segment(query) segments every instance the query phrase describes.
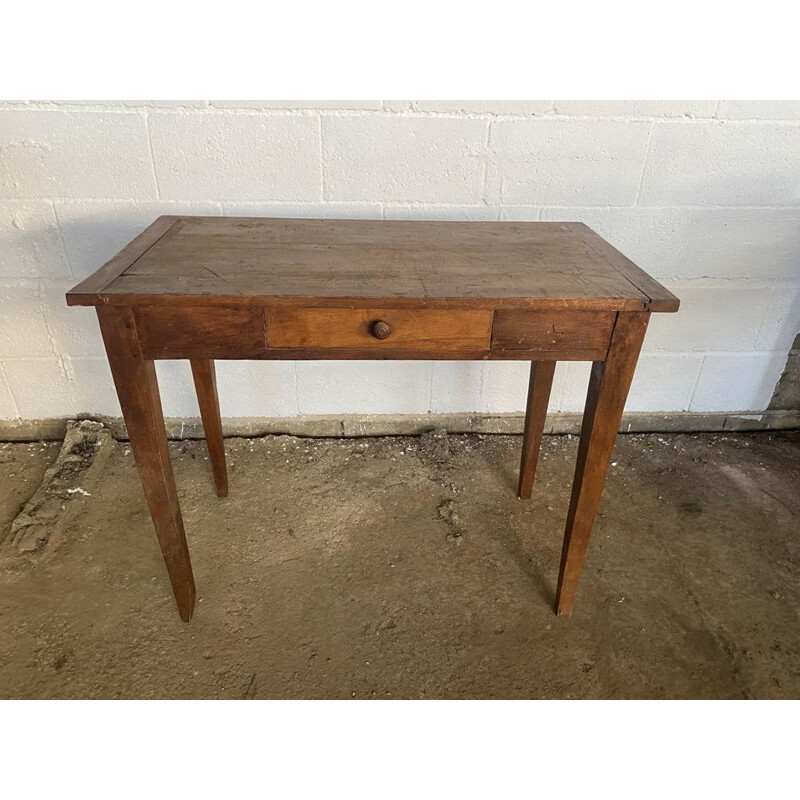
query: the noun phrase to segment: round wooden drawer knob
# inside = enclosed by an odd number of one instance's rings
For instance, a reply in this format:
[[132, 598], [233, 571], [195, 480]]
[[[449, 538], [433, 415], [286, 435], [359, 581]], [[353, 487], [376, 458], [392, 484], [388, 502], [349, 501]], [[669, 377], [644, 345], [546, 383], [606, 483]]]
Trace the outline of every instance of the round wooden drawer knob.
[[372, 325], [372, 333], [374, 337], [380, 340], [383, 340], [389, 337], [392, 331], [391, 327], [386, 321], [378, 320]]

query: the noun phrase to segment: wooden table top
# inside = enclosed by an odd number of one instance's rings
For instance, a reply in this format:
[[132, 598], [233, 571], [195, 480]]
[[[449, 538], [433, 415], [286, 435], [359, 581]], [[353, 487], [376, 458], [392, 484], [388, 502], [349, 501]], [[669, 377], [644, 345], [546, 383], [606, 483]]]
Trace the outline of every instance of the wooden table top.
[[430, 222], [163, 216], [157, 220], [110, 261], [67, 294], [68, 305], [135, 304], [221, 304], [244, 303], [348, 305], [372, 301], [410, 307], [512, 308], [677, 311], [678, 299], [583, 223], [567, 222]]

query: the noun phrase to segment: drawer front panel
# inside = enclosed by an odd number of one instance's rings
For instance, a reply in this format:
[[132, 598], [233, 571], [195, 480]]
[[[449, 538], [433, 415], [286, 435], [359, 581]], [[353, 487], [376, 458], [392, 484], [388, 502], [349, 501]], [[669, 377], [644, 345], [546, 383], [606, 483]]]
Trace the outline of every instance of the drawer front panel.
[[262, 356], [266, 349], [264, 326], [264, 308], [251, 306], [216, 306], [201, 309], [166, 305], [137, 307], [134, 312], [138, 337], [142, 354], [148, 358], [206, 357], [211, 358], [242, 358]]
[[418, 309], [274, 308], [266, 311], [267, 339], [269, 348], [326, 349], [359, 349], [369, 352], [384, 350], [456, 351], [463, 350], [488, 350], [491, 337], [492, 312], [482, 310], [450, 311]]
[[616, 316], [616, 312], [592, 311], [570, 312], [555, 311], [549, 312], [507, 310], [495, 312], [491, 350], [562, 351], [574, 351], [585, 352], [595, 357], [603, 357], [608, 350]]

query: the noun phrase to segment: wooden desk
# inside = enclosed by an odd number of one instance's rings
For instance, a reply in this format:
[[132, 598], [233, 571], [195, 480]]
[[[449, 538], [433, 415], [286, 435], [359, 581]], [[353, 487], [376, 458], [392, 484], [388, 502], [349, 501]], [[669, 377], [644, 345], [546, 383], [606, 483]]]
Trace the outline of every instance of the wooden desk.
[[189, 621], [195, 605], [195, 587], [170, 458], [153, 360], [190, 359], [218, 496], [226, 496], [228, 487], [213, 359], [385, 359], [530, 360], [531, 371], [518, 491], [522, 500], [530, 497], [556, 360], [593, 361], [558, 581], [556, 611], [569, 616], [622, 412], [651, 312], [677, 311], [679, 300], [586, 226], [578, 223], [404, 222], [163, 216], [158, 219], [107, 264], [66, 294], [69, 305], [94, 305], [136, 462], [182, 619]]

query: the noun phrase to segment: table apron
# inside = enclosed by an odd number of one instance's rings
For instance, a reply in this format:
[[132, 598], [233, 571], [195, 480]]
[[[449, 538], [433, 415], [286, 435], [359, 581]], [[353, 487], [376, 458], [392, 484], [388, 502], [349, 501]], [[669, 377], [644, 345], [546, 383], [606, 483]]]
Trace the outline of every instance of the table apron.
[[[180, 306], [144, 305], [132, 308], [141, 356], [148, 359], [338, 360], [358, 359], [373, 360], [605, 360], [618, 314], [612, 311], [578, 310], [539, 311], [517, 310], [412, 310], [387, 306], [356, 308], [275, 308], [234, 304], [200, 308]], [[375, 333], [378, 322], [384, 326], [378, 331], [382, 338]]]

